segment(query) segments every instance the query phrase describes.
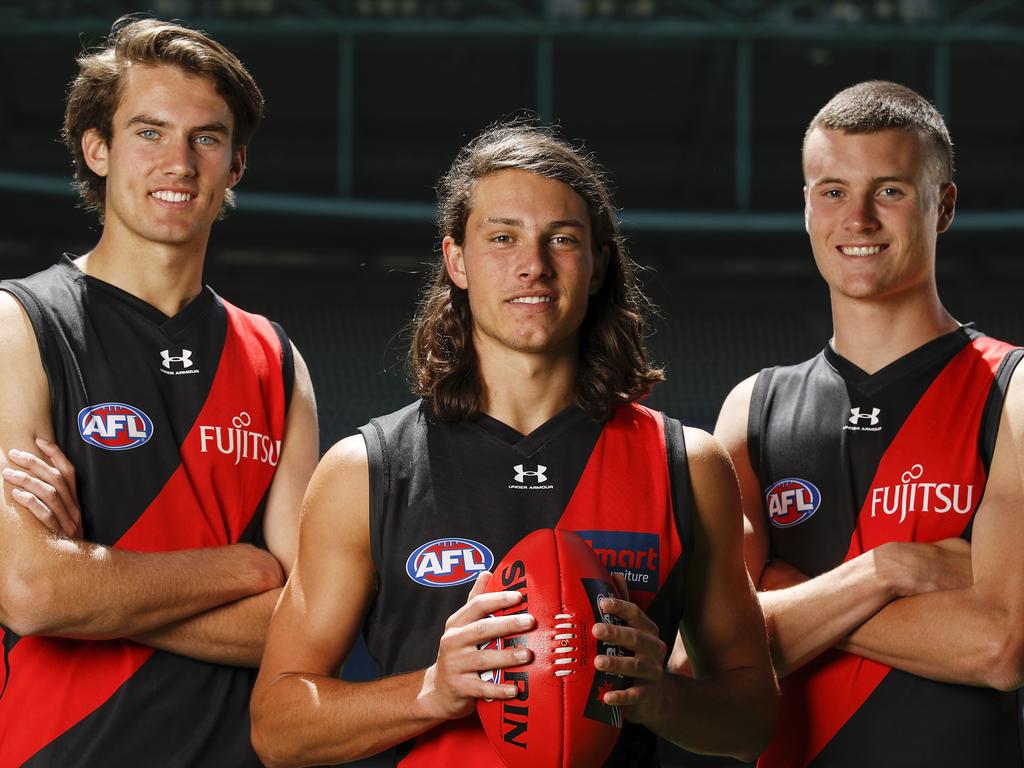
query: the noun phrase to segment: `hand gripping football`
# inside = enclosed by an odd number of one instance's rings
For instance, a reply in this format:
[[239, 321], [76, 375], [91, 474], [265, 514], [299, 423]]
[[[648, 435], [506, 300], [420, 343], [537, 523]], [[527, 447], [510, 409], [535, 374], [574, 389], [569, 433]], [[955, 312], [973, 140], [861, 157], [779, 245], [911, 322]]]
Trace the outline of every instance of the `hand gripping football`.
[[529, 647], [535, 656], [530, 664], [482, 673], [481, 677], [496, 683], [513, 683], [520, 689], [516, 698], [505, 700], [479, 700], [476, 708], [491, 743], [509, 768], [595, 768], [602, 765], [612, 750], [622, 729], [621, 709], [602, 703], [605, 692], [626, 687], [626, 679], [596, 670], [593, 661], [597, 654], [617, 655], [621, 650], [595, 639], [591, 633], [592, 624], [602, 621], [618, 623], [618, 619], [600, 612], [597, 598], [616, 594], [611, 577], [588, 545], [574, 532], [540, 528], [515, 545], [496, 568], [487, 591], [521, 591], [525, 597], [521, 603], [495, 615], [529, 612], [536, 620], [535, 630], [498, 639], [488, 647]]

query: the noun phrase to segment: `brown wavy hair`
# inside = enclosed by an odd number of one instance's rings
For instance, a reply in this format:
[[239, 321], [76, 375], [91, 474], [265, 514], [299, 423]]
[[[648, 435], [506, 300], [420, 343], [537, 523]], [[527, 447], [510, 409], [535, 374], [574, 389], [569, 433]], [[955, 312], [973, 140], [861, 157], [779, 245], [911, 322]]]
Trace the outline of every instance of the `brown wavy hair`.
[[[82, 137], [87, 130], [95, 128], [109, 146], [113, 134], [112, 121], [120, 100], [125, 74], [132, 65], [174, 66], [188, 74], [211, 78], [217, 91], [227, 104], [234, 118], [232, 142], [234, 147], [248, 144], [262, 117], [264, 100], [255, 80], [233, 53], [203, 33], [171, 22], [126, 16], [115, 21], [105, 44], [99, 48], [85, 51], [78, 58], [79, 72], [69, 86], [62, 137], [74, 160], [75, 186], [79, 193], [84, 207], [103, 215], [107, 179], [94, 173], [86, 164], [82, 147]], [[234, 190], [225, 190], [224, 206], [234, 206]]]
[[[589, 213], [595, 257], [605, 250], [610, 258], [600, 289], [591, 297], [579, 333], [580, 359], [573, 392], [576, 404], [596, 420], [607, 420], [617, 406], [647, 396], [654, 384], [664, 380], [664, 372], [650, 363], [645, 347], [645, 317], [652, 307], [638, 286], [603, 173], [595, 160], [561, 139], [552, 129], [516, 122], [493, 125], [459, 151], [450, 169], [437, 183], [439, 239], [450, 235], [458, 245], [463, 245], [475, 186], [483, 177], [504, 169], [521, 169], [569, 185], [586, 203]], [[408, 363], [414, 392], [428, 401], [436, 417], [447, 422], [477, 418], [481, 409], [481, 385], [472, 335], [473, 323], [467, 292], [451, 282], [442, 258], [437, 258], [414, 320]]]

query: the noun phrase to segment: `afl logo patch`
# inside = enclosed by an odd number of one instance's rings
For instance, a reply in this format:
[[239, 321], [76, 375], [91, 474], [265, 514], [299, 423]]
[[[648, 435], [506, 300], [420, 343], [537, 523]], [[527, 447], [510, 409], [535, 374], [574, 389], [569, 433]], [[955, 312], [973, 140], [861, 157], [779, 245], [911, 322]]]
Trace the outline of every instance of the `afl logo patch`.
[[821, 495], [818, 489], [810, 482], [795, 478], [787, 478], [774, 483], [766, 492], [766, 501], [770, 523], [778, 528], [788, 528], [803, 522], [813, 515], [820, 507]]
[[406, 561], [406, 572], [413, 581], [428, 587], [447, 587], [459, 585], [474, 580], [483, 570], [488, 570], [495, 564], [492, 552], [486, 546], [468, 539], [450, 538], [448, 539], [437, 539], [422, 545], [412, 552]]
[[154, 428], [151, 419], [139, 409], [123, 403], [104, 403], [84, 408], [78, 413], [77, 422], [81, 437], [87, 443], [106, 450], [125, 450], [141, 446], [153, 436]]

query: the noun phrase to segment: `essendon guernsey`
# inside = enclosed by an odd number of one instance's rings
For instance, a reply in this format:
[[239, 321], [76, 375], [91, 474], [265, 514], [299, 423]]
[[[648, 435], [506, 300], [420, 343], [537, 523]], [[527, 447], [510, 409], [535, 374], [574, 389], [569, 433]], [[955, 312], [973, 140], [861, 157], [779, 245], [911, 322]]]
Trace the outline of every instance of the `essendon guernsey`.
[[[292, 376], [291, 348], [281, 330], [263, 318], [237, 309], [206, 289], [173, 318], [112, 285], [86, 276], [66, 257], [53, 268], [25, 279], [0, 284], [22, 303], [34, 327], [52, 398], [52, 421], [58, 443], [75, 466], [86, 540], [142, 553], [260, 541], [263, 506], [280, 454]], [[3, 665], [0, 669], [0, 768], [19, 766], [258, 766], [249, 742], [248, 702], [255, 670], [205, 663], [124, 640], [90, 641], [18, 636], [5, 630]]]
[[[610, 570], [624, 574], [632, 599], [658, 624], [662, 640], [671, 648], [682, 615], [685, 556], [691, 549], [693, 504], [681, 423], [638, 405], [621, 406], [607, 423], [596, 422], [572, 406], [526, 436], [484, 414], [474, 421], [447, 424], [433, 419], [426, 404], [417, 403], [361, 428], [369, 452], [371, 501], [370, 528], [372, 554], [378, 576], [378, 591], [365, 626], [367, 645], [380, 674], [389, 675], [425, 668], [434, 662], [447, 617], [464, 604], [473, 581], [482, 570], [492, 569], [523, 536], [539, 528], [556, 528], [578, 532]], [[495, 768], [502, 766], [475, 713], [429, 731], [397, 749], [396, 764], [404, 768], [461, 765]], [[655, 739], [648, 730], [628, 722], [607, 766], [656, 766]], [[516, 739], [530, 739], [528, 714], [516, 726]]]
[[[929, 542], [954, 537], [970, 540], [974, 516], [984, 492], [1006, 387], [1022, 351], [965, 327], [930, 342], [870, 376], [828, 348], [807, 363], [762, 371], [753, 390], [748, 422], [750, 455], [764, 494], [771, 553], [813, 577], [885, 542]], [[776, 737], [757, 765], [761, 768], [861, 768], [865, 766], [951, 768], [1020, 768], [1022, 761], [1018, 694], [928, 680], [833, 648], [782, 680], [782, 705]]]

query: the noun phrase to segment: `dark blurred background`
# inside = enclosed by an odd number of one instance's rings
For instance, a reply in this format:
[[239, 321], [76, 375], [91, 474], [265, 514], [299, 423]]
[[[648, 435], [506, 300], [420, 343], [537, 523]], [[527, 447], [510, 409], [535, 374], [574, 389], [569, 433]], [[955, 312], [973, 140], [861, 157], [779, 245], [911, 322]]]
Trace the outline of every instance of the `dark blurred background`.
[[[119, 15], [142, 10], [204, 29], [236, 51], [258, 79], [267, 99], [267, 118], [252, 143], [237, 210], [213, 230], [206, 279], [227, 299], [282, 321], [309, 363], [319, 402], [323, 450], [374, 415], [395, 409], [410, 400], [402, 366], [407, 327], [424, 270], [435, 256], [432, 186], [460, 146], [495, 119], [529, 111], [585, 145], [609, 169], [632, 255], [661, 314], [652, 321], [651, 347], [670, 375], [648, 402], [694, 425], [709, 429], [730, 386], [768, 364], [799, 362], [819, 350], [832, 332], [826, 291], [814, 269], [802, 224], [800, 145], [805, 125], [833, 92], [863, 79], [892, 79], [918, 89], [944, 112], [956, 146], [959, 211], [951, 232], [940, 238], [939, 291], [955, 316], [1007, 341], [1024, 342], [1019, 295], [1024, 266], [1019, 255], [1024, 216], [1020, 179], [1024, 163], [1024, 2], [937, 0], [732, 1], [666, 0], [152, 0], [146, 5], [63, 0], [5, 1], [0, 11], [0, 278], [22, 275], [49, 265], [64, 251], [84, 253], [99, 236], [96, 220], [78, 209], [69, 185], [70, 159], [59, 139], [65, 89], [82, 48], [99, 42]], [[366, 658], [358, 658], [348, 674], [366, 675]]]

